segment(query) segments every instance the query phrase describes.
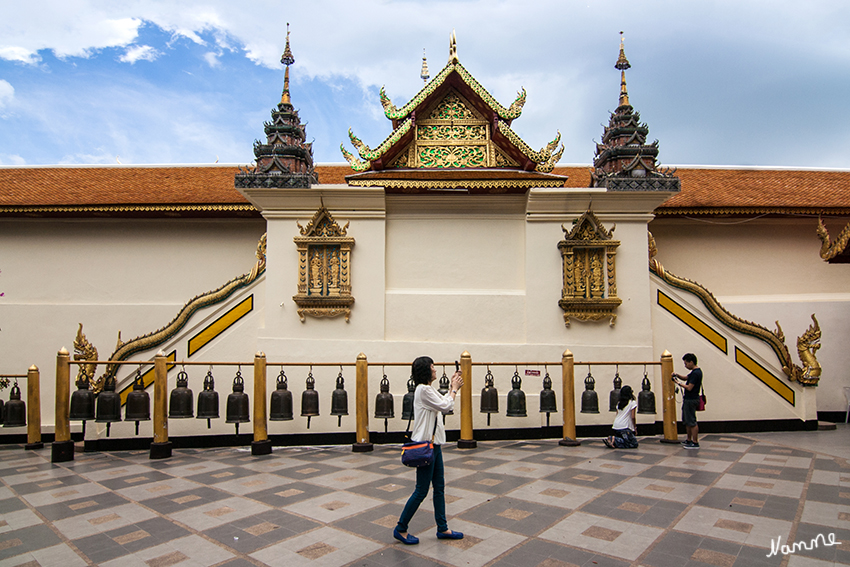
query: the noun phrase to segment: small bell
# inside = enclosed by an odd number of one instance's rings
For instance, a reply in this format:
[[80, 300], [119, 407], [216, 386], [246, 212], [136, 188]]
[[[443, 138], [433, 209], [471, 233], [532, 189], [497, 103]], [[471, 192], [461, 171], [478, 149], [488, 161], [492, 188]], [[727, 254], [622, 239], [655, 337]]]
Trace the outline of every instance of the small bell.
[[0, 424], [3, 424], [5, 411], [4, 410], [4, 403], [2, 399], [0, 399]]
[[307, 429], [309, 429], [311, 417], [315, 416], [319, 416], [319, 399], [318, 392], [315, 391], [315, 380], [313, 377], [311, 369], [306, 380], [306, 389], [302, 394], [301, 405], [302, 409], [301, 416], [307, 417]]
[[377, 395], [375, 405], [375, 418], [380, 419], [384, 419], [385, 423], [385, 433], [387, 433], [388, 427], [387, 420], [394, 417], [394, 400], [393, 395], [389, 393], [389, 382], [385, 373], [380, 383], [380, 391]]
[[293, 403], [292, 394], [287, 388], [287, 378], [282, 367], [276, 381], [276, 390], [272, 391], [270, 402], [270, 421], [284, 421], [293, 420]]
[[347, 393], [344, 388], [344, 380], [341, 368], [339, 374], [336, 380], [336, 389], [332, 392], [331, 409], [331, 415], [338, 416], [338, 427], [341, 427], [341, 416], [348, 416], [348, 402]]
[[76, 382], [77, 390], [71, 395], [69, 417], [69, 421], [84, 421], [95, 419], [95, 395], [90, 389], [90, 380], [85, 372], [81, 372]]
[[226, 403], [226, 423], [234, 423], [237, 436], [239, 433], [239, 423], [250, 422], [249, 411], [249, 399], [248, 395], [244, 393], [244, 380], [241, 375], [241, 369], [238, 369], [232, 385], [232, 393], [228, 395]]
[[482, 389], [480, 399], [480, 413], [487, 413], [487, 425], [490, 426], [490, 414], [494, 413], [498, 413], [498, 394], [497, 390], [494, 386], [494, 378], [488, 366], [488, 369], [485, 378], [485, 387]]
[[550, 413], [557, 412], [556, 399], [555, 393], [552, 389], [552, 382], [547, 369], [543, 382], [543, 389], [540, 394], [540, 413], [546, 413], [547, 423], [546, 421], [547, 428], [549, 425]]
[[150, 396], [145, 390], [144, 381], [140, 369], [137, 369], [136, 375], [134, 379], [133, 389], [127, 396], [125, 407], [125, 421], [135, 421], [135, 434], [139, 435], [139, 421], [147, 421], [151, 419], [150, 412]]
[[651, 389], [651, 383], [645, 372], [642, 382], [642, 389], [638, 396], [638, 408], [637, 413], [646, 414], [656, 414], [656, 407], [655, 396]]
[[120, 410], [121, 404], [120, 396], [116, 391], [116, 380], [114, 376], [105, 378], [103, 389], [97, 396], [97, 403], [96, 422], [107, 424], [107, 436], [109, 438], [111, 422], [121, 422]]
[[[450, 381], [447, 375], [444, 366], [443, 368], [443, 373], [439, 381], [439, 386], [438, 391], [442, 396], [446, 395], [449, 391], [450, 385]], [[453, 415], [454, 411], [453, 410], [443, 415], [444, 422], [445, 424], [445, 415]]]
[[26, 407], [25, 402], [21, 400], [21, 392], [16, 380], [10, 391], [10, 400], [5, 404], [4, 411], [4, 420], [3, 427], [21, 427], [26, 426]]
[[191, 389], [188, 389], [188, 376], [185, 370], [181, 370], [178, 374], [176, 381], [176, 386], [172, 391], [170, 395], [169, 412], [168, 418], [194, 418], [193, 405], [194, 396]]
[[413, 417], [413, 405], [416, 385], [411, 375], [407, 383], [408, 392], [404, 394], [402, 402], [402, 419], [405, 421], [410, 421]]
[[582, 394], [581, 403], [581, 413], [599, 413], [598, 396], [594, 389], [595, 385], [595, 380], [589, 370], [586, 378], [585, 379], [585, 390]]
[[521, 389], [521, 378], [518, 373], [518, 368], [511, 379], [512, 390], [508, 392], [507, 399], [507, 411], [506, 415], [509, 417], [527, 417], [526, 406], [526, 398], [525, 394]]
[[211, 419], [220, 417], [219, 412], [219, 395], [214, 389], [214, 379], [211, 367], [204, 380], [204, 389], [199, 394], [197, 402], [197, 419], [207, 419], [208, 429], [211, 429]]
[[616, 371], [615, 376], [613, 380], [613, 389], [610, 393], [609, 398], [609, 411], [616, 412], [618, 408], [617, 407], [619, 402], [620, 392], [622, 385], [622, 379], [621, 379], [618, 371]]

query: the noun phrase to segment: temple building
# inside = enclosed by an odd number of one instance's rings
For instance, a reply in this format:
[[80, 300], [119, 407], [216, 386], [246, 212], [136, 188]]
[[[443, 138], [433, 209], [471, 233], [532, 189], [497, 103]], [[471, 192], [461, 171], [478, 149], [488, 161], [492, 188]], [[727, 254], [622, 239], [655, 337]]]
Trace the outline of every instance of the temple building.
[[[423, 57], [423, 88], [403, 104], [393, 103], [381, 89], [379, 102], [393, 129], [384, 141], [363, 141], [350, 130], [340, 152], [348, 164], [316, 164], [288, 77], [295, 59], [286, 35], [284, 89], [249, 165], [77, 166], [0, 166], [0, 248], [3, 373], [19, 373], [34, 364], [41, 370], [43, 430], [52, 433], [55, 358], [62, 346], [83, 360], [149, 360], [160, 351], [176, 363], [168, 373], [170, 390], [183, 369], [196, 393], [209, 373], [224, 398], [238, 372], [250, 393], [251, 373], [240, 367], [262, 351], [269, 361], [269, 391], [279, 371], [296, 399], [296, 419], [271, 423], [269, 434], [316, 435], [328, 442], [353, 436], [353, 416], [331, 411], [331, 390], [354, 385], [353, 365], [361, 353], [368, 357], [370, 405], [386, 376], [397, 408], [389, 430], [404, 430], [400, 411], [413, 358], [425, 354], [439, 361], [438, 376], [466, 350], [473, 360], [475, 430], [483, 435], [557, 436], [558, 419], [536, 411], [544, 374], [560, 392], [560, 359], [566, 349], [575, 355], [579, 436], [610, 427], [608, 395], [614, 375], [636, 390], [663, 391], [657, 360], [668, 350], [679, 373], [682, 353], [696, 352], [710, 402], [700, 420], [703, 431], [801, 430], [844, 414], [850, 352], [840, 346], [850, 324], [850, 250], [850, 171], [660, 166], [661, 142], [648, 143], [649, 129], [630, 102], [625, 73], [630, 67], [622, 41], [614, 68], [620, 72], [619, 94], [612, 87], [613, 110], [587, 165], [560, 165], [562, 133], [553, 128], [550, 141], [537, 150], [514, 131], [528, 97], [524, 89], [505, 107], [461, 63], [453, 34], [447, 63], [431, 78]], [[502, 405], [521, 371], [529, 409], [525, 416], [477, 413], [486, 375], [493, 375]], [[151, 365], [101, 365], [88, 378], [97, 392], [113, 377], [124, 400], [139, 375], [152, 382]], [[172, 422], [171, 436], [231, 435], [234, 427], [221, 420]], [[299, 416], [297, 402], [306, 378], [319, 393], [319, 414]], [[643, 432], [658, 432], [661, 402], [638, 417]], [[580, 395], [594, 384], [602, 408], [596, 413], [578, 407]], [[112, 423], [112, 438], [134, 437], [133, 422]], [[88, 425], [86, 440], [104, 439], [104, 424]], [[15, 429], [1, 429], [0, 438], [14, 440]], [[448, 416], [447, 428], [458, 429], [457, 416]], [[554, 124], [567, 109], [551, 109]]]

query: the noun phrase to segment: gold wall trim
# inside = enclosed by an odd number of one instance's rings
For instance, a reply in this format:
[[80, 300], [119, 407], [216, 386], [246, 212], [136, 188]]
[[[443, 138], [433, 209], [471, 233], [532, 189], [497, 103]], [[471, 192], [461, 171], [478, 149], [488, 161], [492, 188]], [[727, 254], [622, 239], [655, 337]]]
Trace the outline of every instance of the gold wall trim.
[[736, 362], [793, 406], [795, 405], [795, 392], [783, 382], [766, 369], [743, 351], [736, 346], [735, 349], [735, 356]]
[[520, 180], [516, 179], [504, 180], [407, 180], [382, 179], [363, 179], [359, 180], [349, 180], [348, 184], [352, 186], [369, 187], [381, 187], [393, 189], [454, 189], [458, 188], [479, 189], [499, 189], [520, 188], [525, 189], [549, 187], [563, 187], [564, 180], [545, 180], [541, 179], [529, 180]]
[[728, 350], [727, 339], [709, 325], [703, 321], [669, 296], [658, 290], [657, 297], [657, 304], [663, 308], [707, 340], [715, 346], [725, 354], [728, 354]]
[[188, 355], [190, 357], [242, 318], [253, 310], [253, 294], [252, 294], [202, 330], [194, 336], [188, 340]]
[[[142, 378], [145, 388], [149, 386], [154, 382], [155, 374], [155, 369], [151, 364], [151, 368], [142, 374]], [[125, 405], [128, 394], [133, 390], [134, 380], [129, 385], [122, 389], [120, 393], [120, 402], [122, 406]], [[172, 363], [176, 361], [176, 349], [167, 355], [167, 362]], [[172, 364], [168, 364], [167, 367], [168, 371], [176, 365]]]
[[233, 205], [100, 205], [66, 206], [53, 205], [49, 206], [0, 206], [0, 214], [24, 214], [47, 213], [137, 213], [160, 212], [258, 212], [252, 204], [235, 204]]
[[666, 207], [661, 206], [654, 211], [656, 216], [683, 216], [688, 215], [699, 216], [732, 215], [774, 214], [781, 215], [811, 215], [842, 216], [850, 214], [850, 208], [798, 207], [708, 207], [704, 208]]

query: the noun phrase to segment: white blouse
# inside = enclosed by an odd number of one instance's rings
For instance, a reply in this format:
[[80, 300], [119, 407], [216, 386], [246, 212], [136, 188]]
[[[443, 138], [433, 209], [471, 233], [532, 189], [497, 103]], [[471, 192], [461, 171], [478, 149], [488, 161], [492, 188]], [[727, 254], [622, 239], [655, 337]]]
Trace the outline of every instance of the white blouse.
[[633, 409], [637, 408], [637, 402], [634, 400], [629, 400], [628, 405], [624, 408], [619, 410], [611, 428], [616, 430], [629, 429], [635, 431], [636, 427], [631, 414]]
[[438, 415], [450, 412], [454, 409], [454, 400], [449, 393], [442, 395], [431, 385], [418, 384], [415, 390], [413, 407], [414, 413], [414, 421], [411, 436], [411, 441], [429, 441], [433, 433], [435, 445], [441, 445], [446, 443], [445, 428], [442, 419], [438, 419]]

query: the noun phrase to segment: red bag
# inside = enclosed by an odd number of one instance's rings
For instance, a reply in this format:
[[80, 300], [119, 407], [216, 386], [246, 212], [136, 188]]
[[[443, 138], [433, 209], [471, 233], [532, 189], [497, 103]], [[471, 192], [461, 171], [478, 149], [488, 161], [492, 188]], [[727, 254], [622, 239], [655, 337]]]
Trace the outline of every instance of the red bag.
[[703, 390], [702, 385], [701, 388], [701, 393], [698, 400], [698, 405], [696, 411], [704, 411], [705, 409], [706, 401], [706, 397]]

